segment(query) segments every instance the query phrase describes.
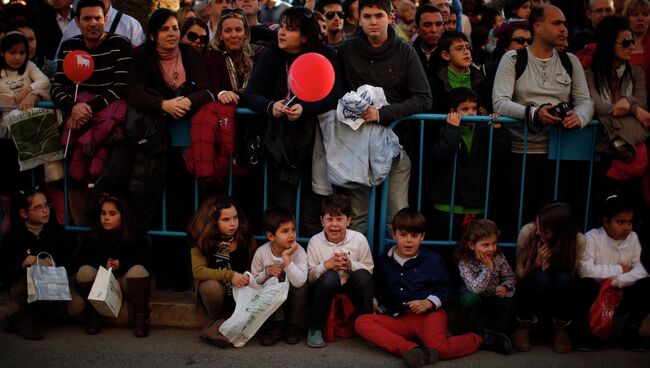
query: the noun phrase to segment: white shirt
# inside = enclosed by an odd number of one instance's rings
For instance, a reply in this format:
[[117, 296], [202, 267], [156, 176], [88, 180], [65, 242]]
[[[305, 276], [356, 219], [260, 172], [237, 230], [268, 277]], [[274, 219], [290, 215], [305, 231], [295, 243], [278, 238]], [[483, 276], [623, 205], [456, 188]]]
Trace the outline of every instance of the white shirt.
[[271, 249], [272, 243], [267, 242], [256, 250], [251, 265], [251, 273], [258, 284], [263, 284], [271, 277], [265, 273], [266, 267], [273, 265], [279, 265], [284, 268], [285, 273], [292, 286], [299, 288], [303, 286], [307, 279], [307, 272], [308, 268], [307, 261], [307, 255], [304, 249], [300, 246], [292, 253], [291, 258], [292, 262], [285, 269], [283, 266], [284, 262], [282, 257], [278, 257], [273, 254]]
[[[585, 234], [586, 245], [583, 254], [579, 255], [578, 272], [581, 277], [586, 277], [593, 278], [599, 281], [608, 278], [614, 278], [617, 282], [619, 287], [624, 287], [632, 285], [637, 281], [649, 275], [640, 261], [641, 251], [641, 246], [636, 233], [632, 232], [625, 240], [615, 240], [609, 237], [603, 227], [595, 229], [591, 230]], [[620, 264], [627, 264], [632, 266], [632, 269], [625, 274]]]
[[[123, 36], [130, 40], [132, 47], [137, 47], [145, 42], [146, 38], [140, 23], [132, 17], [125, 13], [122, 13], [122, 15], [115, 31], [115, 34]], [[57, 51], [57, 58], [59, 53], [61, 43], [68, 39], [81, 34], [76, 22], [70, 22], [63, 32], [61, 42]], [[110, 30], [114, 19], [118, 11], [111, 6], [108, 11], [107, 18], [104, 29], [107, 33]]]
[[72, 22], [73, 19], [71, 10], [68, 14], [67, 18], [63, 18], [59, 13], [56, 13], [56, 21], [62, 33], [65, 29], [69, 23]]
[[[314, 283], [322, 274], [326, 272], [324, 262], [333, 257], [336, 252], [342, 252], [347, 254], [351, 262], [352, 272], [362, 269], [368, 270], [372, 274], [374, 266], [372, 255], [368, 242], [364, 235], [359, 232], [353, 230], [347, 229], [345, 237], [341, 242], [336, 244], [328, 241], [323, 231], [313, 236], [308, 243], [307, 254], [309, 272], [308, 276], [310, 283]], [[350, 275], [351, 271], [341, 270], [338, 272], [342, 285], [346, 283]]]

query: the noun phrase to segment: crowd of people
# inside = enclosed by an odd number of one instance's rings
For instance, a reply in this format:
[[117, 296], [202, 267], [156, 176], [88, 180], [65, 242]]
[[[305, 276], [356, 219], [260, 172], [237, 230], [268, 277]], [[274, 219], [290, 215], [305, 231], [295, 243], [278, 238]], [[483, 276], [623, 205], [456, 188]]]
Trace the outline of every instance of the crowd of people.
[[[39, 261], [35, 255], [47, 251], [42, 262], [68, 267], [72, 298], [61, 313], [86, 316], [86, 333], [97, 334], [101, 328], [101, 316], [85, 301], [100, 266], [111, 268], [132, 304], [134, 335], [149, 335], [150, 271], [160, 278], [170, 269], [192, 268], [194, 299], [207, 310], [209, 321], [199, 334], [204, 341], [224, 348], [230, 344], [218, 329], [233, 310], [232, 288], [249, 285], [248, 270], [260, 285], [273, 277], [291, 282], [288, 301], [271, 317], [261, 332], [263, 345], [300, 342], [300, 326], [307, 326], [306, 345], [321, 348], [333, 299], [345, 293], [356, 311], [355, 332], [370, 342], [402, 357], [409, 368], [467, 355], [481, 348], [503, 353], [530, 350], [530, 330], [537, 325], [552, 326], [554, 351], [590, 350], [598, 340], [590, 333], [589, 310], [604, 280], [624, 293], [616, 314], [628, 313], [622, 333], [633, 350], [645, 350], [647, 343], [638, 331], [650, 309], [647, 253], [650, 180], [648, 165], [648, 88], [650, 4], [647, 0], [590, 0], [555, 6], [547, 1], [509, 0], [452, 1], [328, 0], [297, 2], [242, 0], [181, 1], [179, 10], [154, 9], [143, 28], [134, 18], [114, 8], [108, 0], [77, 0], [51, 0], [5, 6], [0, 43], [0, 90], [3, 119], [0, 129], [2, 184], [2, 277], [21, 307], [5, 324], [28, 340], [44, 338], [33, 320], [38, 311], [64, 306], [28, 304], [24, 269]], [[28, 111], [48, 99], [64, 114], [60, 142], [65, 148], [69, 181], [65, 197], [62, 177], [38, 168], [33, 176], [41, 188], [28, 185], [33, 178], [18, 170], [19, 145], [13, 143], [8, 117], [16, 111]], [[551, 129], [580, 130], [596, 119], [604, 129], [592, 194], [575, 184], [590, 174], [580, 162], [563, 163], [559, 171], [549, 158]], [[303, 101], [289, 87], [289, 70], [297, 58], [308, 53], [321, 54], [334, 68], [335, 83], [320, 101]], [[147, 236], [166, 192], [193, 175], [200, 182], [202, 203], [196, 211], [180, 191], [167, 197], [167, 213], [186, 232], [190, 247], [170, 247]], [[396, 244], [375, 255], [368, 243], [370, 187], [353, 181], [363, 167], [388, 185], [386, 229]], [[379, 87], [384, 101], [369, 101], [354, 117], [362, 126], [358, 131], [330, 129], [349, 92]], [[79, 49], [92, 56], [94, 69], [87, 81], [75, 82], [66, 74], [63, 59]], [[191, 121], [191, 144], [181, 150], [171, 145], [170, 126], [181, 120]], [[446, 114], [445, 122], [428, 122], [421, 138], [418, 127], [404, 122], [391, 129], [392, 122], [420, 113]], [[458, 242], [454, 255], [442, 256], [419, 245], [426, 238]], [[354, 157], [343, 157], [331, 143], [339, 132], [355, 135]], [[459, 306], [464, 325], [448, 337], [446, 309]], [[260, 161], [268, 163], [268, 208], [260, 209], [262, 176]], [[64, 232], [65, 198], [73, 225], [91, 227], [90, 233]], [[518, 242], [514, 263], [496, 245], [504, 238]], [[414, 211], [418, 175], [423, 184], [422, 213]], [[234, 174], [235, 188], [232, 198], [224, 195], [228, 173]], [[578, 230], [583, 211], [591, 211], [586, 235]], [[500, 115], [517, 119], [520, 124], [498, 124]], [[236, 115], [237, 106], [254, 110], [255, 116]], [[263, 233], [268, 242], [258, 248], [253, 233]], [[335, 182], [328, 168], [334, 160], [340, 169]], [[475, 115], [490, 115], [484, 123], [469, 121]], [[310, 238], [306, 247], [295, 242], [298, 236]], [[571, 178], [555, 187], [556, 176]], [[427, 142], [420, 158], [420, 138]], [[586, 210], [585, 199], [598, 204]], [[487, 330], [482, 315], [492, 322]]]

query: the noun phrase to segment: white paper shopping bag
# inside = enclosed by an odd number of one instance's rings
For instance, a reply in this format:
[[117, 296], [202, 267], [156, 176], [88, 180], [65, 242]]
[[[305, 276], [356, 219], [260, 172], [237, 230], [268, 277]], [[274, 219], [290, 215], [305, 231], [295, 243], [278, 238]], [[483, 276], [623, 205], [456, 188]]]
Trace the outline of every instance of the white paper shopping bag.
[[106, 269], [100, 266], [100, 267], [89, 295], [88, 299], [93, 306], [101, 315], [106, 317], [117, 318], [122, 304], [122, 295], [120, 285], [112, 273], [112, 269]]

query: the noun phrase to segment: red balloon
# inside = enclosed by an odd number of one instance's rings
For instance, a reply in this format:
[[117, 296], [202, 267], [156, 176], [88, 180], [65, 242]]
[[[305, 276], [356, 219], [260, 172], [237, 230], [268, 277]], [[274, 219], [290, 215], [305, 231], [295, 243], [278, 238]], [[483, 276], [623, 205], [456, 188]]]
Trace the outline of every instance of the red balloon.
[[316, 53], [305, 53], [297, 58], [292, 64], [288, 72], [288, 85], [293, 94], [302, 101], [311, 102], [315, 102], [321, 100], [327, 96], [333, 88], [335, 80], [335, 74], [333, 66], [327, 58], [320, 54]]
[[81, 50], [75, 50], [68, 53], [65, 57], [63, 63], [63, 70], [65, 75], [72, 81], [76, 83], [80, 83], [90, 78], [94, 70], [94, 61], [92, 57], [88, 52]]

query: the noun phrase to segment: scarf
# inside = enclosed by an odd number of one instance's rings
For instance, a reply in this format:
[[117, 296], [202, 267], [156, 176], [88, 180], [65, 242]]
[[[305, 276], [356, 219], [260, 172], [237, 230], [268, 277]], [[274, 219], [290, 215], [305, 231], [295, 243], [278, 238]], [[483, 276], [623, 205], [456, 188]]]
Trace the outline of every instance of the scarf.
[[186, 75], [182, 60], [180, 56], [180, 48], [176, 47], [175, 49], [167, 51], [168, 50], [157, 50], [159, 57], [159, 64], [163, 78], [168, 87], [175, 91], [186, 81]]

